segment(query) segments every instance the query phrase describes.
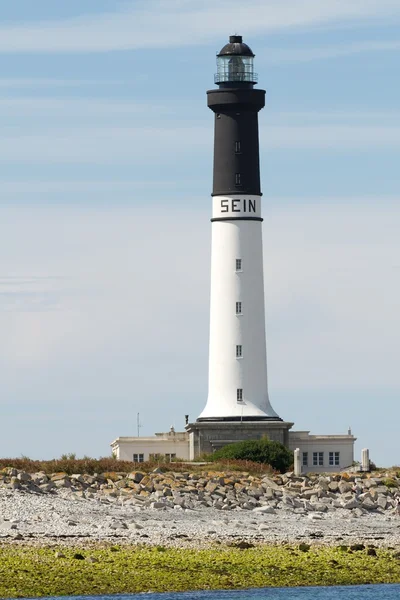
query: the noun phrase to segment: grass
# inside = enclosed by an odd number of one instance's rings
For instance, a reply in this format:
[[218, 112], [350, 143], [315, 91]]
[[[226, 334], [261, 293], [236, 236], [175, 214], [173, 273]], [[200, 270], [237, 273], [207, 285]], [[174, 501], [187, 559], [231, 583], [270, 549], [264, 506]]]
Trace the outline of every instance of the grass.
[[225, 460], [206, 465], [199, 465], [177, 462], [150, 461], [142, 463], [136, 463], [129, 461], [123, 461], [108, 457], [96, 459], [87, 457], [78, 459], [72, 455], [45, 461], [32, 460], [26, 457], [16, 458], [0, 458], [0, 471], [12, 467], [30, 473], [42, 471], [47, 474], [52, 474], [58, 472], [64, 472], [69, 475], [76, 474], [113, 473], [127, 474], [136, 470], [148, 473], [159, 467], [164, 472], [170, 471], [177, 472], [203, 472], [207, 470], [214, 471], [244, 471], [252, 475], [259, 476], [270, 475], [274, 472], [269, 465], [242, 460]]
[[[16, 598], [20, 597], [131, 593], [218, 589], [236, 589], [252, 587], [283, 586], [344, 585], [400, 582], [400, 553], [392, 549], [375, 549], [376, 556], [368, 555], [368, 549], [351, 550], [345, 546], [330, 548], [313, 546], [310, 550], [305, 544], [298, 546], [260, 546], [244, 550], [219, 546], [204, 550], [137, 547], [128, 546], [83, 548], [58, 548], [65, 557], [56, 557], [56, 548], [41, 548], [9, 546], [0, 547], [0, 597]], [[81, 559], [73, 557], [80, 553]]]

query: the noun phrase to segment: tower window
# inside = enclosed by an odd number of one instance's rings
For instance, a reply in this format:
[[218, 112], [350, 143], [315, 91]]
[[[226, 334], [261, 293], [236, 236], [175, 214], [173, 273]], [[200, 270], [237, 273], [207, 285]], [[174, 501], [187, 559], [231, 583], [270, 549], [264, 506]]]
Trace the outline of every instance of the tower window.
[[242, 271], [242, 259], [236, 259], [236, 271]]
[[241, 184], [241, 175], [240, 173], [236, 173], [235, 176], [235, 184], [236, 186], [240, 186]]
[[239, 402], [243, 401], [243, 390], [242, 388], [238, 388], [237, 391], [237, 402]]
[[237, 358], [241, 358], [242, 356], [242, 345], [236, 345], [236, 356]]
[[235, 153], [237, 154], [241, 153], [241, 142], [239, 141], [235, 141]]
[[236, 314], [242, 314], [242, 302], [236, 302]]

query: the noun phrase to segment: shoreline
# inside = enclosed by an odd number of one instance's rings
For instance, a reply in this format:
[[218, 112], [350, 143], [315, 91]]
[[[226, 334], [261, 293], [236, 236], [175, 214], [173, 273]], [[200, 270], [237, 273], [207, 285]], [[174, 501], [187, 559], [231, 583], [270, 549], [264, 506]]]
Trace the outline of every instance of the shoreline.
[[0, 483], [0, 597], [18, 597], [130, 593], [156, 591], [179, 591], [277, 586], [340, 585], [375, 583], [400, 583], [400, 517], [398, 513], [399, 477], [363, 476], [345, 474], [295, 477], [291, 474], [260, 477], [242, 473], [211, 472], [187, 473], [162, 472], [94, 475], [30, 474], [10, 468]]

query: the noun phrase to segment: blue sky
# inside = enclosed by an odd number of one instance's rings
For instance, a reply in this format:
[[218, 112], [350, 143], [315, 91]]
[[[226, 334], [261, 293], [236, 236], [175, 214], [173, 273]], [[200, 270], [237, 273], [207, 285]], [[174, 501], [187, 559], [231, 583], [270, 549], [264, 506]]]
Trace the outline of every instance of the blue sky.
[[212, 88], [216, 53], [233, 33], [242, 34], [254, 51], [260, 87], [267, 90], [267, 105], [260, 115], [269, 386], [272, 406], [284, 418], [313, 433], [346, 433], [349, 424], [358, 438], [356, 452], [367, 446], [378, 465], [400, 464], [399, 409], [400, 199], [400, 126], [399, 39], [400, 5], [398, 0], [222, 0], [70, 1], [66, 3], [20, 1], [3, 5], [0, 17], [0, 307], [1, 455], [49, 458], [68, 452], [97, 456], [110, 454], [109, 443], [119, 435], [136, 435], [136, 415], [139, 411], [143, 435], [183, 425], [186, 412], [195, 420], [204, 406], [207, 393], [208, 322], [213, 119], [206, 105], [206, 90]]

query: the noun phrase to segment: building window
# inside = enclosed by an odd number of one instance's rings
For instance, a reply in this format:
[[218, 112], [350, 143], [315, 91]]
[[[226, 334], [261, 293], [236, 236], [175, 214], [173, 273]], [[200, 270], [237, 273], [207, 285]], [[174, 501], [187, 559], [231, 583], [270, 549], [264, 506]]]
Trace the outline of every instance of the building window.
[[238, 388], [237, 391], [237, 402], [241, 402], [243, 399], [243, 390], [242, 388]]
[[242, 345], [236, 345], [236, 356], [237, 358], [241, 358], [242, 356]]
[[236, 259], [236, 271], [242, 271], [242, 259]]
[[324, 453], [322, 452], [313, 452], [313, 466], [323, 466], [324, 462]]
[[302, 455], [302, 466], [308, 466], [308, 452], [303, 452]]
[[235, 184], [236, 186], [240, 186], [241, 184], [241, 175], [240, 173], [236, 173], [235, 176]]
[[340, 453], [338, 452], [329, 452], [329, 466], [339, 466], [340, 462], [339, 456], [340, 458]]
[[241, 142], [239, 141], [235, 141], [235, 153], [237, 154], [241, 153]]
[[166, 460], [170, 462], [174, 459], [176, 458], [176, 453], [168, 453], [164, 456], [166, 456]]
[[236, 312], [237, 316], [238, 314], [242, 314], [242, 302], [236, 302]]
[[144, 454], [142, 453], [138, 453], [140, 454], [133, 454], [133, 462], [139, 463], [143, 463], [144, 461]]

